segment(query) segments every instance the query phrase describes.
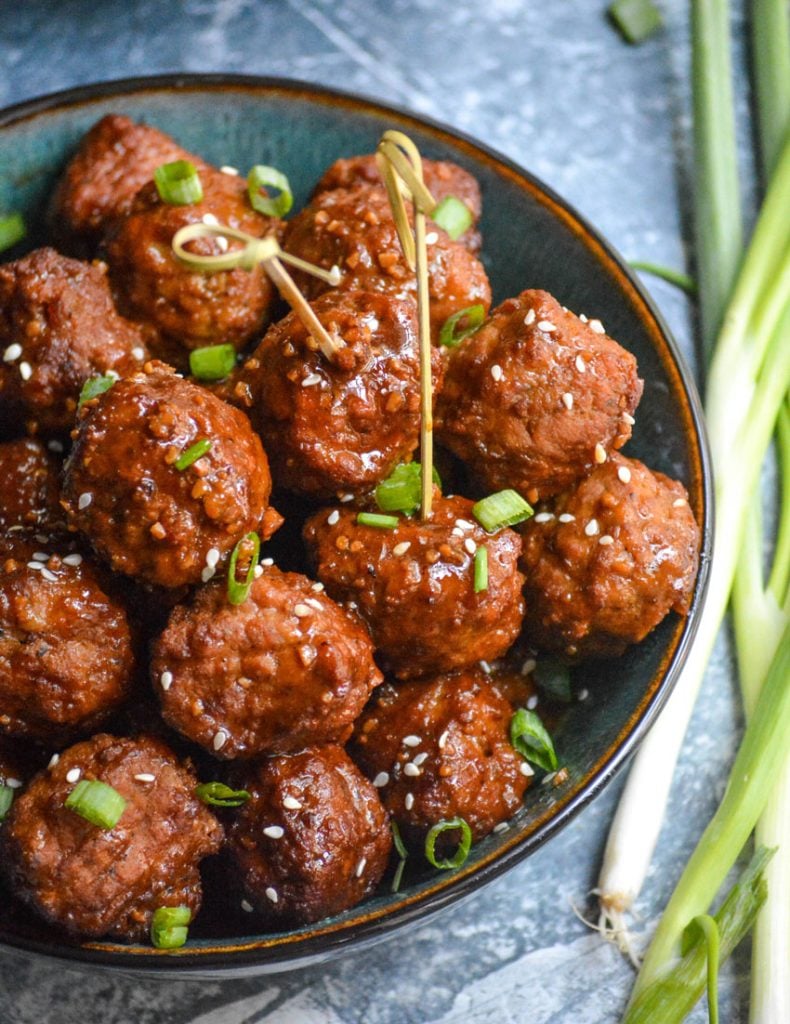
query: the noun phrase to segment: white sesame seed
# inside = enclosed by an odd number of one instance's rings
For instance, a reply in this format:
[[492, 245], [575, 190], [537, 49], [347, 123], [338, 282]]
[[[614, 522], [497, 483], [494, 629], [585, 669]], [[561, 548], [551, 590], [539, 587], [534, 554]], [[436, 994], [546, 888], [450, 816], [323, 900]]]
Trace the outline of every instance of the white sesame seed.
[[206, 554], [206, 565], [210, 567], [216, 567], [219, 561], [221, 554], [218, 548], [211, 547]]
[[43, 569], [43, 563], [31, 561], [27, 563], [27, 567], [33, 570], [40, 571]]
[[429, 756], [427, 752], [423, 751], [414, 756], [413, 760], [413, 764], [419, 767], [426, 761]]
[[300, 801], [289, 795], [286, 795], [283, 800], [283, 805], [286, 809], [293, 810], [298, 810], [302, 809], [302, 804]]
[[317, 656], [317, 650], [312, 644], [303, 644], [298, 649], [298, 655], [303, 667], [307, 668], [314, 662]]
[[439, 749], [444, 749], [446, 745], [449, 735], [449, 731], [445, 730], [440, 736], [438, 740], [438, 745]]
[[536, 666], [536, 660], [533, 658], [527, 658], [523, 663], [521, 669], [521, 675], [526, 676], [532, 673]]
[[588, 322], [588, 318], [584, 313], [580, 313], [578, 318], [581, 322], [586, 323]]
[[302, 387], [309, 387], [314, 386], [320, 384], [322, 379], [320, 375], [315, 373], [312, 373], [303, 378], [302, 383]]
[[599, 532], [599, 525], [597, 520], [593, 518], [586, 525], [584, 529], [585, 534], [590, 537], [597, 535]]
[[43, 562], [47, 562], [50, 557], [49, 553], [43, 552], [34, 552], [31, 558], [35, 561]]
[[560, 522], [565, 524], [575, 521], [575, 515], [568, 513], [563, 513], [558, 517]]
[[422, 774], [418, 766], [411, 762], [408, 762], [404, 765], [403, 770], [404, 774], [409, 777], [418, 777]]
[[64, 564], [72, 567], [76, 567], [82, 564], [83, 558], [82, 554], [74, 553], [76, 554], [71, 554], [63, 558], [63, 562]]
[[498, 382], [503, 379], [503, 372], [502, 368], [499, 364], [495, 364], [491, 366], [490, 372], [493, 379]]
[[394, 546], [393, 551], [394, 556], [401, 556], [407, 552], [411, 546], [411, 542], [403, 541]]
[[242, 899], [240, 903], [241, 908], [244, 912], [248, 913], [252, 913], [254, 908], [246, 899]]
[[324, 608], [320, 601], [319, 601], [314, 598], [306, 598], [305, 602], [308, 606], [317, 611], [322, 612]]
[[272, 839], [279, 839], [283, 837], [284, 833], [283, 827], [276, 825], [272, 825], [264, 828], [263, 830], [263, 834]]
[[13, 362], [21, 356], [23, 350], [21, 345], [17, 343], [13, 343], [6, 348], [3, 355], [4, 362], [8, 363]]
[[340, 515], [339, 511], [336, 509], [331, 512], [327, 518], [327, 524], [331, 526], [335, 525], [339, 521]]
[[57, 582], [58, 576], [46, 567], [42, 567], [41, 574], [43, 578], [50, 582]]
[[414, 804], [414, 795], [411, 793], [407, 793], [404, 799], [404, 806], [407, 811], [409, 811], [413, 808]]
[[56, 753], [52, 755], [47, 767], [50, 769], [56, 766], [60, 759], [60, 754]]
[[218, 225], [219, 221], [216, 216], [209, 212], [203, 215], [201, 219], [203, 224], [214, 226]]
[[216, 573], [216, 568], [209, 566], [205, 566], [201, 572], [201, 580], [205, 583], [212, 579]]
[[390, 777], [388, 773], [384, 771], [377, 773], [372, 783], [375, 788], [381, 788], [387, 785]]
[[154, 783], [156, 776], [150, 773], [139, 773], [134, 776], [135, 780], [146, 783]]
[[5, 778], [5, 785], [12, 789], [16, 789], [21, 788], [23, 784], [21, 780], [14, 778]]
[[293, 611], [295, 616], [301, 618], [306, 617], [310, 615], [310, 608], [305, 604], [300, 603], [300, 604], [295, 605]]
[[260, 565], [267, 567], [272, 567], [274, 564], [274, 559], [269, 557], [268, 557], [261, 560]]
[[597, 464], [602, 464], [606, 461], [607, 457], [607, 453], [604, 447], [601, 443], [597, 443], [595, 447], [594, 454], [595, 460]]
[[212, 741], [213, 749], [216, 751], [220, 750], [226, 743], [228, 738], [228, 734], [224, 730], [220, 729], [215, 734]]
[[526, 708], [529, 710], [534, 710], [534, 708], [538, 706], [539, 700], [538, 696], [536, 694], [532, 694], [528, 699], [526, 703]]
[[238, 177], [239, 173], [238, 169], [230, 165], [224, 165], [220, 167], [220, 171], [225, 174]]
[[546, 320], [542, 320], [537, 323], [537, 328], [546, 333], [552, 333], [556, 331], [556, 327], [553, 322]]
[[588, 689], [584, 688], [579, 691], [577, 697], [578, 701], [584, 701], [588, 699], [589, 693]]
[[634, 417], [629, 414], [624, 412], [622, 415], [622, 418], [627, 425], [633, 426], [636, 422]]
[[575, 367], [579, 373], [586, 373], [586, 365], [585, 361], [581, 355], [577, 355], [575, 361]]
[[320, 582], [316, 582], [312, 584], [311, 588], [314, 592], [319, 593], [323, 592], [324, 588], [324, 584]]
[[351, 493], [344, 494], [340, 494], [337, 499], [342, 503], [346, 503], [350, 502], [354, 500], [354, 495]]
[[64, 452], [64, 447], [63, 443], [58, 440], [54, 439], [47, 442], [47, 446], [48, 450], [54, 453], [59, 454]]
[[426, 235], [425, 240], [427, 245], [434, 245], [438, 241], [439, 237], [437, 232], [430, 232]]
[[76, 783], [80, 778], [82, 773], [80, 768], [76, 767], [68, 771], [66, 775], [66, 781], [70, 783]]
[[572, 410], [574, 403], [574, 398], [572, 393], [567, 392], [562, 395], [562, 401], [567, 410]]
[[480, 660], [479, 664], [481, 669], [487, 674], [491, 674], [492, 669], [490, 663], [485, 660]]
[[500, 834], [508, 830], [509, 826], [507, 822], [500, 822], [494, 827], [493, 832], [496, 834]]
[[78, 509], [83, 510], [91, 504], [93, 497], [92, 493], [86, 492], [81, 494], [78, 500]]
[[109, 377], [114, 381], [121, 379], [119, 373], [113, 369], [107, 369], [104, 374]]
[[32, 375], [32, 368], [28, 362], [24, 361], [19, 364], [19, 369], [20, 375], [25, 382], [30, 379]]
[[555, 514], [548, 512], [541, 512], [534, 516], [534, 521], [537, 523], [546, 523], [551, 521], [555, 519]]
[[527, 761], [522, 761], [519, 769], [522, 775], [529, 777], [534, 775], [534, 771]]
[[355, 875], [357, 878], [361, 878], [365, 868], [367, 861], [366, 857], [363, 856], [358, 863], [355, 871]]
[[452, 536], [460, 537], [464, 537], [464, 531], [458, 528], [459, 527], [454, 527], [451, 532]]
[[278, 903], [278, 895], [275, 889], [271, 887], [267, 887], [265, 890], [265, 894], [268, 899], [273, 903]]
[[617, 474], [619, 479], [624, 483], [629, 483], [631, 479], [631, 473], [629, 468], [625, 466], [622, 466], [618, 468]]
[[524, 324], [528, 326], [535, 322], [536, 317], [535, 309], [529, 309], [524, 319]]
[[254, 579], [258, 579], [264, 574], [264, 569], [262, 564], [259, 564], [254, 567], [253, 574]]
[[599, 539], [599, 545], [604, 546], [611, 546], [614, 542], [614, 538], [609, 535], [602, 535]]
[[145, 357], [145, 351], [142, 347], [136, 346], [131, 351], [132, 357], [141, 362]]
[[470, 531], [474, 529], [474, 524], [466, 520], [462, 519], [456, 519], [455, 526], [459, 529], [463, 531]]
[[605, 330], [603, 325], [601, 321], [597, 319], [589, 320], [589, 326], [591, 330], [595, 333], [600, 334], [605, 334]]
[[687, 503], [684, 498], [679, 498], [673, 501], [673, 507], [679, 508], [684, 507]]
[[171, 687], [173, 680], [173, 676], [172, 672], [168, 671], [161, 672], [160, 680], [160, 684], [163, 690], [167, 691]]
[[45, 534], [38, 533], [34, 535], [34, 539], [39, 543], [43, 544], [48, 542], [51, 538]]
[[475, 541], [471, 538], [467, 538], [464, 542], [464, 547], [467, 552], [471, 555], [475, 554], [477, 547]]
[[330, 270], [329, 275], [329, 283], [333, 286], [339, 285], [342, 279], [342, 274], [339, 265], [333, 265]]
[[419, 746], [423, 739], [417, 735], [411, 734], [404, 737], [402, 741], [403, 745], [411, 748]]
[[215, 236], [215, 242], [220, 251], [224, 253], [228, 251], [229, 245], [227, 238], [224, 236]]

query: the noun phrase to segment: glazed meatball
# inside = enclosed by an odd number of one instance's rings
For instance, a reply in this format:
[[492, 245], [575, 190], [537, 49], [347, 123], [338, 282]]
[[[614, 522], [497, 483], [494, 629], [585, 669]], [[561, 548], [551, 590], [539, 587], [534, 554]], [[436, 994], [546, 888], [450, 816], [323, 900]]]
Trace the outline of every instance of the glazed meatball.
[[57, 464], [41, 443], [33, 439], [21, 439], [0, 444], [0, 479], [3, 483], [0, 499], [0, 532], [24, 529], [49, 529], [63, 520], [63, 512], [59, 502], [60, 492]]
[[[491, 536], [472, 518], [472, 502], [460, 497], [435, 499], [431, 521], [401, 517], [396, 529], [382, 529], [357, 523], [357, 512], [348, 508], [322, 511], [307, 521], [304, 536], [320, 577], [330, 595], [340, 602], [353, 602], [368, 625], [383, 667], [401, 679], [459, 668], [503, 655], [519, 634], [524, 606], [520, 594], [523, 578], [516, 567], [521, 546], [519, 535], [507, 528]], [[488, 553], [488, 586], [477, 594], [474, 589], [474, 554], [484, 544]]]
[[484, 837], [499, 823], [511, 817], [520, 805], [532, 770], [510, 744], [509, 731], [514, 707], [481, 670], [474, 669], [425, 680], [381, 687], [357, 723], [351, 753], [380, 792], [384, 805], [399, 825], [405, 840], [419, 846], [434, 823], [459, 816], [466, 820], [475, 841]]
[[[38, 775], [14, 803], [2, 833], [2, 869], [17, 894], [47, 920], [76, 935], [99, 938], [105, 936], [127, 941], [144, 940], [157, 907], [188, 906], [194, 918], [201, 904], [200, 859], [219, 850], [223, 830], [209, 810], [193, 795], [197, 779], [188, 767], [180, 763], [164, 743], [151, 737], [126, 739], [100, 734], [63, 752], [55, 764]], [[117, 824], [109, 830], [93, 824], [64, 805], [78, 781], [96, 779], [114, 788], [127, 803]]]
[[437, 433], [440, 441], [466, 463], [483, 486], [491, 490], [515, 488], [531, 501], [558, 493], [585, 474], [611, 450], [621, 447], [630, 437], [634, 411], [643, 392], [634, 357], [605, 334], [599, 320], [586, 322], [565, 310], [546, 292], [530, 290], [501, 304], [479, 330], [451, 354], [444, 390], [437, 407]]
[[108, 225], [128, 213], [135, 195], [139, 189], [153, 178], [154, 172], [160, 165], [185, 158], [200, 166], [202, 162], [181, 148], [167, 135], [152, 127], [134, 122], [127, 117], [109, 114], [95, 124], [83, 139], [79, 149], [67, 166], [54, 194], [50, 209], [50, 220], [57, 238], [80, 253], [90, 253], [95, 249]]
[[50, 248], [41, 248], [15, 262], [0, 266], [0, 347], [4, 355], [0, 364], [0, 423], [15, 430], [25, 421], [30, 432], [65, 433], [73, 426], [81, 389], [87, 378], [108, 373], [123, 376], [139, 369], [148, 357], [141, 328], [118, 315], [111, 296], [104, 263], [88, 263], [65, 257]]
[[[380, 293], [331, 291], [315, 301], [314, 311], [329, 333], [346, 342], [332, 362], [320, 352], [295, 312], [273, 326], [241, 371], [234, 393], [240, 404], [247, 407], [254, 424], [267, 443], [277, 484], [299, 493], [330, 497], [341, 493], [366, 494], [417, 447], [420, 428], [420, 373], [416, 304], [410, 299], [399, 299]], [[433, 378], [435, 392], [440, 389], [443, 363], [434, 349]]]
[[[129, 215], [118, 222], [106, 241], [111, 276], [124, 313], [152, 328], [155, 338], [151, 343], [156, 355], [184, 367], [192, 348], [227, 342], [239, 350], [262, 331], [269, 319], [276, 292], [261, 265], [250, 271], [241, 269], [217, 273], [193, 272], [182, 265], [171, 250], [172, 238], [180, 228], [211, 218], [257, 237], [279, 232], [279, 223], [256, 212], [248, 200], [246, 179], [204, 167], [200, 172], [203, 201], [187, 205], [173, 205], [162, 201], [153, 182], [143, 187], [135, 199]], [[221, 254], [220, 243], [212, 238], [192, 242], [189, 248], [201, 255]]]
[[[148, 363], [144, 372], [120, 381], [102, 395], [84, 405], [73, 448], [65, 468], [64, 501], [70, 523], [83, 532], [114, 570], [169, 588], [205, 580], [224, 565], [237, 542], [250, 531], [257, 531], [265, 540], [279, 524], [279, 516], [267, 506], [271, 483], [266, 456], [246, 417], [199, 386], [185, 380], [160, 363]], [[211, 443], [198, 459], [194, 445]], [[196, 459], [179, 468], [180, 459]]]
[[522, 565], [526, 577], [527, 635], [539, 648], [581, 657], [602, 657], [621, 654], [628, 644], [640, 642], [672, 609], [682, 615], [688, 611], [697, 571], [700, 535], [683, 485], [615, 452], [575, 488], [560, 495], [548, 511], [533, 517], [525, 526]]
[[316, 921], [354, 906], [374, 890], [386, 868], [392, 841], [388, 820], [375, 789], [339, 746], [327, 745], [261, 761], [242, 782], [252, 798], [243, 805], [229, 829], [229, 850], [240, 872], [245, 890], [253, 906], [273, 924], [302, 924]]
[[272, 566], [254, 581], [246, 601], [234, 606], [228, 602], [225, 584], [214, 584], [199, 590], [192, 604], [177, 607], [153, 650], [152, 675], [161, 700], [163, 715], [170, 725], [220, 758], [235, 758], [297, 750], [311, 743], [347, 740], [356, 717], [381, 677], [373, 661], [373, 646], [362, 624], [321, 592], [322, 588], [298, 573], [282, 573]]
[[[363, 184], [351, 189], [339, 189], [319, 194], [310, 205], [288, 223], [284, 248], [293, 254], [327, 269], [338, 266], [342, 273], [341, 289], [386, 292], [400, 298], [416, 295], [416, 281], [403, 256], [386, 194], [383, 188]], [[428, 247], [431, 328], [436, 340], [442, 324], [453, 314], [469, 306], [481, 304], [488, 310], [491, 300], [490, 286], [482, 263], [459, 242], [453, 242], [441, 228], [432, 224], [429, 236], [432, 240]], [[299, 282], [308, 298], [315, 298], [330, 286], [321, 281], [298, 273]]]

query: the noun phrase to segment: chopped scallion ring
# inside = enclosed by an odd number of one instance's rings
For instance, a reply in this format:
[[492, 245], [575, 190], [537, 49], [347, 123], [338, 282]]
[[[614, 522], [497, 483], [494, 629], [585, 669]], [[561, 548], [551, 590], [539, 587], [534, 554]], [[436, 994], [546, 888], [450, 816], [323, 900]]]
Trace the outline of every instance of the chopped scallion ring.
[[203, 198], [203, 191], [198, 171], [194, 164], [186, 160], [178, 160], [159, 166], [154, 172], [154, 179], [158, 194], [163, 202], [172, 205], [191, 205], [200, 202]]
[[557, 660], [550, 658], [540, 658], [537, 663], [534, 672], [535, 681], [539, 687], [553, 698], [567, 703], [572, 700], [571, 678], [568, 666]]
[[5, 785], [0, 785], [0, 822], [4, 821], [12, 805], [14, 797], [14, 790], [11, 786]]
[[357, 524], [382, 529], [393, 529], [398, 527], [400, 521], [397, 516], [384, 515], [373, 513], [362, 512], [357, 515]]
[[434, 223], [443, 229], [453, 241], [457, 241], [469, 228], [473, 222], [473, 215], [467, 206], [459, 199], [452, 195], [448, 195], [437, 204], [430, 216]]
[[245, 790], [234, 790], [221, 782], [213, 781], [198, 785], [194, 790], [195, 794], [204, 804], [221, 807], [239, 807], [250, 799], [250, 793]]
[[175, 460], [174, 465], [178, 471], [183, 471], [192, 465], [212, 448], [212, 441], [209, 439], [201, 439], [190, 446]]
[[81, 779], [66, 798], [64, 806], [89, 822], [103, 829], [112, 829], [119, 821], [126, 807], [126, 800], [111, 786], [98, 780]]
[[474, 592], [479, 593], [487, 590], [488, 586], [488, 551], [486, 546], [482, 545], [475, 550], [474, 561]]
[[[255, 165], [248, 174], [248, 193], [251, 204], [256, 211], [270, 217], [284, 217], [290, 210], [293, 203], [293, 196], [288, 179], [283, 173], [272, 167], [264, 165]], [[263, 195], [260, 191], [262, 187], [278, 189], [278, 194], [274, 196]]]
[[158, 907], [154, 913], [151, 922], [150, 933], [152, 942], [155, 947], [161, 949], [173, 949], [183, 946], [188, 936], [188, 926], [191, 920], [191, 910], [187, 907], [182, 905], [177, 907]]
[[7, 250], [23, 239], [26, 234], [26, 226], [23, 218], [20, 213], [16, 212], [0, 218], [0, 252]]
[[233, 346], [229, 344], [220, 344], [198, 348], [190, 352], [189, 361], [191, 374], [195, 379], [212, 381], [226, 378], [234, 368], [236, 361], [236, 352]]
[[522, 708], [516, 711], [511, 720], [510, 729], [511, 744], [524, 759], [538, 766], [546, 771], [556, 771], [558, 767], [558, 761], [552, 740], [539, 717], [535, 712]]
[[[252, 585], [260, 551], [260, 539], [257, 533], [251, 531], [236, 544], [230, 557], [227, 580], [228, 601], [233, 605], [240, 605], [247, 599]], [[241, 548], [245, 545], [252, 545], [252, 550], [246, 575], [243, 582], [239, 582], [236, 578], [236, 568]]]
[[87, 402], [109, 390], [115, 382], [116, 378], [109, 375], [102, 375], [89, 378], [84, 384], [81, 390], [78, 401], [78, 408], [80, 408]]
[[[451, 819], [443, 820], [432, 826], [425, 839], [425, 857], [436, 868], [443, 870], [449, 870], [456, 869], [462, 866], [466, 860], [472, 843], [472, 833], [470, 827], [463, 817], [456, 817]], [[454, 856], [438, 860], [435, 853], [435, 846], [438, 839], [443, 833], [460, 829], [461, 837]]]
[[[402, 512], [410, 516], [419, 508], [421, 500], [421, 480], [422, 468], [419, 462], [399, 463], [389, 476], [376, 487], [375, 498], [378, 507], [385, 512]], [[433, 482], [441, 488], [441, 479], [434, 466], [432, 473]]]
[[488, 496], [474, 504], [472, 511], [474, 516], [487, 532], [493, 533], [505, 527], [515, 525], [527, 519], [533, 515], [533, 509], [517, 492], [511, 489], [506, 489]]
[[607, 12], [611, 20], [627, 42], [633, 44], [641, 43], [661, 29], [663, 25], [661, 13], [652, 0], [616, 0], [609, 7]]
[[[452, 315], [447, 319], [440, 330], [439, 341], [440, 345], [447, 347], [456, 347], [469, 336], [476, 332], [485, 320], [485, 307], [481, 304], [476, 304], [463, 309]], [[463, 325], [458, 329], [459, 322]]]

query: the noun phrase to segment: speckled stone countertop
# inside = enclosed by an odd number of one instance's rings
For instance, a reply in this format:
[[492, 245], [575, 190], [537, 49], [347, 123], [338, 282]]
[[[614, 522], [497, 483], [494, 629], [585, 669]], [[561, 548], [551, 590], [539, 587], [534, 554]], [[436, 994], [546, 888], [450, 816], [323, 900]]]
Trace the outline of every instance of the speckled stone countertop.
[[[605, 0], [274, 0], [50, 0], [0, 3], [0, 105], [93, 80], [178, 70], [243, 72], [294, 77], [377, 96], [444, 120], [500, 149], [544, 179], [592, 221], [624, 255], [682, 267], [686, 264], [689, 59], [685, 0], [663, 0], [669, 30], [639, 48], [626, 47], [604, 18]], [[0, 953], [0, 1021], [4, 1024], [481, 1024], [609, 1024], [618, 1020], [634, 976], [627, 962], [574, 915], [594, 913], [590, 897], [621, 779], [551, 842], [523, 864], [431, 923], [331, 966], [263, 979], [215, 983], [142, 981], [104, 973], [80, 974], [57, 965]], [[683, 753], [656, 861], [638, 909], [637, 942], [644, 942], [723, 786], [740, 722], [730, 652], [723, 638], [717, 647]], [[722, 1020], [746, 1020], [748, 951], [742, 949], [721, 978]], [[666, 284], [650, 281], [649, 286], [689, 359], [693, 359], [690, 311], [681, 295]], [[739, 52], [740, 97], [745, 110], [745, 77]], [[698, 1006], [694, 1024], [708, 1018]], [[752, 179], [743, 144], [745, 177]]]

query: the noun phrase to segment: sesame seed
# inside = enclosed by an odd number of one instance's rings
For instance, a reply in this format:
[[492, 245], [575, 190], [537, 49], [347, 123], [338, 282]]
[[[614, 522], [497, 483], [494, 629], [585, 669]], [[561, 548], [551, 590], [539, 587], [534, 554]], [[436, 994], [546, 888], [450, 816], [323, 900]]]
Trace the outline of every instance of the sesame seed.
[[419, 746], [422, 741], [422, 737], [412, 734], [411, 734], [404, 737], [402, 741], [403, 745], [409, 747], [415, 747]]
[[278, 895], [275, 889], [271, 887], [267, 887], [265, 890], [265, 894], [268, 899], [273, 903], [278, 903]]
[[168, 691], [173, 681], [173, 676], [172, 672], [168, 671], [161, 672], [160, 680], [160, 684], [163, 690]]
[[538, 328], [546, 333], [552, 333], [556, 331], [556, 327], [553, 322], [546, 320], [540, 320], [537, 325]]
[[135, 780], [146, 783], [153, 783], [155, 780], [155, 775], [148, 773], [139, 773], [134, 776]]
[[388, 773], [384, 771], [377, 773], [372, 783], [375, 788], [381, 788], [387, 785], [390, 777]]
[[56, 753], [52, 755], [47, 767], [50, 769], [56, 766], [60, 759], [60, 754]]
[[537, 695], [533, 694], [528, 699], [526, 703], [526, 708], [529, 710], [533, 710], [539, 704], [539, 699]]
[[404, 765], [403, 770], [404, 774], [409, 777], [418, 777], [422, 774], [418, 766], [411, 762], [408, 762]]
[[240, 903], [241, 908], [244, 912], [248, 913], [252, 913], [254, 908], [246, 899], [242, 899]]
[[452, 536], [460, 537], [464, 537], [464, 531], [458, 528], [459, 527], [454, 527], [451, 532]]
[[536, 317], [535, 309], [529, 309], [524, 319], [524, 324], [528, 326], [535, 322]]
[[522, 761], [519, 769], [522, 775], [529, 777], [534, 775], [534, 771], [527, 761]]
[[331, 512], [327, 518], [327, 524], [331, 526], [335, 525], [339, 521], [340, 515], [339, 511], [336, 509]]
[[546, 523], [551, 521], [555, 519], [555, 514], [548, 512], [541, 512], [534, 516], [534, 521], [537, 523]]
[[573, 409], [574, 398], [571, 392], [567, 392], [562, 395], [562, 401], [564, 405], [569, 411]]
[[279, 839], [283, 837], [284, 833], [283, 827], [276, 825], [272, 825], [264, 828], [263, 830], [263, 834], [272, 839]]
[[141, 362], [145, 357], [145, 350], [141, 347], [137, 346], [132, 349], [131, 351], [132, 357]]
[[562, 513], [559, 517], [559, 522], [564, 523], [569, 523], [575, 521], [575, 515], [568, 513]]
[[342, 274], [338, 265], [333, 265], [330, 270], [329, 275], [329, 283], [333, 286], [339, 285], [342, 279]]
[[315, 373], [312, 373], [303, 378], [302, 383], [302, 387], [307, 387], [314, 386], [320, 384], [322, 379], [321, 376]]
[[264, 569], [262, 564], [259, 564], [254, 567], [253, 574], [254, 579], [258, 579], [264, 574]]
[[624, 412], [622, 415], [622, 418], [626, 424], [633, 426], [636, 422], [634, 417], [629, 414]]
[[220, 171], [225, 174], [233, 176], [238, 176], [239, 172], [237, 168], [229, 165], [224, 165], [220, 167]]
[[419, 767], [427, 760], [428, 756], [427, 752], [423, 751], [416, 755], [413, 759], [413, 764]]
[[435, 245], [439, 238], [438, 233], [434, 232], [430, 232], [426, 235], [425, 240], [427, 245]]
[[310, 607], [319, 612], [323, 611], [324, 609], [320, 601], [319, 601], [314, 598], [306, 598], [305, 603]]
[[394, 546], [393, 551], [394, 556], [401, 556], [407, 552], [411, 546], [411, 542], [403, 541]]
[[503, 379], [503, 372], [502, 367], [498, 364], [493, 364], [490, 370], [491, 375], [494, 380], [498, 382]]
[[215, 226], [219, 224], [219, 220], [216, 216], [209, 212], [203, 215], [201, 219], [204, 224], [212, 226]]
[[46, 562], [49, 560], [50, 556], [47, 552], [36, 552], [32, 555], [33, 561]]
[[619, 479], [624, 483], [629, 483], [631, 479], [631, 473], [627, 466], [622, 466], [618, 468], [617, 474]]
[[289, 795], [284, 797], [283, 801], [283, 805], [286, 809], [293, 810], [298, 810], [302, 809], [302, 803], [293, 797]]
[[487, 674], [491, 674], [492, 669], [490, 663], [485, 660], [480, 660], [479, 664], [481, 669]]
[[449, 731], [445, 730], [440, 736], [438, 740], [438, 745], [439, 749], [444, 749], [446, 745], [449, 735]]
[[500, 834], [508, 830], [509, 826], [507, 822], [500, 822], [494, 827], [493, 832], [496, 834]]
[[76, 767], [67, 772], [66, 777], [66, 781], [70, 783], [76, 783], [80, 778], [82, 773], [80, 768]]
[[112, 369], [107, 369], [104, 374], [109, 377], [114, 381], [116, 381], [120, 379], [118, 372]]
[[404, 806], [407, 811], [409, 811], [413, 808], [414, 804], [414, 795], [411, 793], [407, 793], [404, 799]]
[[219, 561], [221, 553], [218, 548], [211, 547], [206, 554], [206, 565], [212, 567], [216, 567]]
[[86, 492], [81, 494], [78, 500], [78, 509], [83, 510], [91, 504], [93, 497], [92, 493]]
[[4, 362], [9, 363], [18, 359], [22, 353], [22, 346], [17, 343], [13, 343], [6, 348], [3, 355]]
[[351, 493], [347, 493], [345, 494], [340, 494], [338, 497], [339, 501], [343, 503], [347, 503], [354, 500], [354, 495]]
[[274, 565], [274, 558], [265, 558], [261, 560], [260, 565], [267, 567], [270, 567]]
[[54, 453], [59, 454], [64, 452], [64, 448], [63, 443], [58, 440], [54, 439], [47, 442], [47, 449]]
[[12, 789], [16, 789], [21, 788], [23, 784], [21, 780], [14, 778], [5, 778], [5, 785]]
[[614, 538], [609, 535], [602, 535], [599, 539], [599, 545], [604, 546], [611, 546], [614, 542]]
[[221, 252], [228, 252], [229, 244], [227, 238], [223, 236], [216, 236], [215, 241], [217, 246]]
[[83, 558], [82, 554], [74, 553], [76, 554], [71, 554], [63, 558], [62, 560], [64, 564], [69, 566], [76, 567], [82, 564]]
[[294, 610], [293, 608], [294, 615], [300, 618], [306, 617], [310, 615], [310, 608], [305, 604], [300, 603], [300, 604], [295, 605]]
[[595, 333], [600, 334], [605, 334], [605, 330], [603, 325], [601, 321], [597, 319], [589, 320], [589, 326], [591, 330]]
[[25, 382], [30, 379], [32, 375], [32, 368], [28, 362], [24, 361], [19, 364], [19, 369], [20, 375]]
[[456, 519], [455, 526], [459, 529], [463, 531], [469, 531], [474, 529], [474, 524], [466, 520], [462, 519]]
[[581, 355], [577, 355], [575, 360], [575, 364], [576, 368], [579, 373], [586, 373], [586, 363]]
[[319, 593], [323, 592], [324, 588], [324, 584], [320, 582], [316, 582], [312, 584], [311, 588], [314, 592]]
[[601, 443], [597, 443], [595, 447], [594, 454], [595, 460], [597, 464], [602, 464], [606, 461], [607, 457], [607, 453], [604, 447]]
[[584, 701], [588, 699], [589, 693], [588, 689], [584, 688], [585, 689], [580, 690], [576, 698], [580, 701]]
[[56, 582], [58, 578], [52, 571], [45, 567], [42, 567], [41, 572], [43, 578], [50, 582]]
[[212, 741], [213, 749], [216, 751], [220, 750], [226, 743], [228, 738], [228, 734], [224, 730], [220, 729], [215, 734]]
[[679, 508], [683, 507], [687, 504], [686, 500], [682, 498], [679, 498], [673, 501], [673, 507]]
[[33, 570], [40, 571], [43, 569], [43, 564], [39, 562], [31, 561], [27, 563], [27, 567]]
[[580, 313], [578, 318], [581, 322], [586, 323], [588, 322], [588, 318], [584, 313]]
[[205, 583], [212, 579], [216, 573], [215, 568], [210, 566], [205, 566], [201, 572], [201, 580]]
[[365, 868], [367, 861], [366, 857], [363, 856], [359, 861], [356, 867], [355, 874], [356, 878], [361, 878]]
[[477, 547], [475, 541], [468, 537], [464, 542], [464, 547], [467, 552], [471, 555], [475, 554]]
[[298, 655], [303, 667], [307, 668], [314, 662], [317, 656], [316, 648], [310, 644], [303, 644], [298, 649]]
[[534, 670], [536, 666], [536, 660], [533, 658], [527, 658], [523, 663], [521, 669], [521, 675], [524, 676], [531, 674]]
[[584, 533], [590, 537], [597, 535], [599, 532], [599, 525], [597, 519], [591, 519], [586, 525], [584, 529]]

